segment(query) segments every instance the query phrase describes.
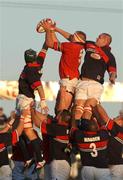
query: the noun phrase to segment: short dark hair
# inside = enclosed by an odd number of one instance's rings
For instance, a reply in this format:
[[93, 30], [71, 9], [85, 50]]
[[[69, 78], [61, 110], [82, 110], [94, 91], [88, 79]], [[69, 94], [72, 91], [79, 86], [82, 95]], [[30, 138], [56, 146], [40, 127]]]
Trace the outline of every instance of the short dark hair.
[[37, 55], [36, 51], [32, 49], [29, 49], [25, 51], [24, 54], [25, 62], [27, 63], [31, 63], [35, 61], [36, 61]]
[[96, 121], [92, 118], [90, 119], [92, 120], [85, 119], [81, 119], [81, 126], [79, 127], [81, 130], [88, 131], [94, 131], [92, 132], [98, 131], [98, 125]]
[[65, 109], [63, 109], [60, 113], [61, 117], [61, 121], [64, 121], [66, 123], [70, 123], [71, 117], [71, 112], [69, 110]]
[[98, 131], [98, 127], [99, 127], [97, 122], [93, 119], [91, 119], [89, 124], [88, 129], [90, 131]]

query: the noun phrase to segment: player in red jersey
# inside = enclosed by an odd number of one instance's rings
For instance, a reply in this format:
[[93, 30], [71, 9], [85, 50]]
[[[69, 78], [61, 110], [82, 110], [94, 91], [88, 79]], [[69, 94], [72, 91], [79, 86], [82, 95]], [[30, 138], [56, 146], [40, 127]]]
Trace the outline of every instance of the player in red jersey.
[[[62, 53], [59, 65], [60, 86], [60, 89], [57, 96], [56, 106], [56, 110], [57, 112], [64, 109], [69, 109], [71, 104], [75, 89], [75, 88], [77, 84], [80, 73], [79, 72], [79, 66], [81, 62], [81, 59], [85, 43], [86, 39], [86, 35], [85, 33], [81, 31], [77, 31], [73, 34], [68, 33], [61, 29], [52, 26], [44, 20], [42, 23], [42, 25], [46, 32], [46, 42], [47, 46], [57, 51], [59, 51]], [[59, 42], [59, 40], [57, 39], [55, 31], [59, 33], [63, 36], [67, 36], [67, 39], [71, 41], [69, 42]]]

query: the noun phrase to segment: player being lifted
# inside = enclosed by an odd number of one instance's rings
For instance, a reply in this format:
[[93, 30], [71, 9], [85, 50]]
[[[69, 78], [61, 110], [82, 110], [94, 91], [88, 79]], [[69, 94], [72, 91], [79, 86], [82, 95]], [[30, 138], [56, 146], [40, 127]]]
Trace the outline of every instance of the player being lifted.
[[[31, 117], [30, 106], [31, 103], [34, 102], [35, 97], [34, 92], [36, 90], [37, 90], [40, 98], [40, 102], [41, 108], [46, 114], [48, 110], [48, 108], [45, 101], [45, 95], [42, 84], [40, 80], [41, 76], [42, 76], [42, 72], [41, 72], [44, 61], [46, 54], [48, 48], [47, 47], [45, 43], [44, 42], [42, 49], [37, 56], [37, 52], [31, 49], [27, 50], [26, 50], [24, 54], [26, 65], [25, 65], [23, 70], [20, 75], [18, 83], [19, 83], [19, 94], [16, 100], [16, 107], [17, 113], [19, 113], [21, 119], [24, 119], [24, 132], [27, 136], [31, 142], [33, 148], [35, 153], [37, 165], [36, 168], [41, 168], [44, 164], [45, 163], [43, 159], [41, 154], [40, 143], [39, 136], [38, 138], [37, 134], [33, 128]], [[28, 160], [27, 163], [30, 163], [31, 160]]]
[[[81, 59], [85, 44], [86, 39], [86, 35], [85, 33], [81, 31], [77, 31], [73, 34], [68, 33], [61, 29], [60, 29], [53, 25], [49, 23], [45, 20], [44, 19], [41, 23], [41, 26], [45, 29], [46, 33], [46, 42], [47, 46], [57, 51], [59, 51], [62, 53], [59, 65], [60, 86], [60, 89], [57, 96], [56, 105], [56, 113], [64, 109], [69, 109], [71, 106], [72, 101], [75, 89], [76, 86], [80, 75], [79, 72], [79, 66], [81, 63]], [[70, 40], [70, 42], [59, 42], [59, 40], [57, 38], [55, 31], [56, 31], [62, 35], [62, 36], [67, 37], [68, 40]]]

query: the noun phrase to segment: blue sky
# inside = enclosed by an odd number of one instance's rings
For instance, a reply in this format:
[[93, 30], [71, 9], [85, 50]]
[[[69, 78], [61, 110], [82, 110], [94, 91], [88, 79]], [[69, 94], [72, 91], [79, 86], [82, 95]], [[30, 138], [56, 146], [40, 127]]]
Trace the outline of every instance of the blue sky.
[[[123, 67], [123, 55], [122, 57], [123, 49], [123, 0], [47, 0], [43, 1], [36, 0], [30, 1], [16, 0], [0, 1], [0, 64], [0, 80], [17, 80], [20, 72], [22, 69], [24, 64], [23, 53], [25, 49], [32, 48], [38, 51], [41, 47], [44, 40], [44, 34], [40, 34], [36, 33], [35, 29], [36, 25], [41, 19], [49, 17], [55, 20], [58, 26], [72, 33], [77, 30], [81, 30], [87, 33], [87, 39], [95, 40], [98, 35], [102, 32], [106, 32], [111, 34], [113, 39], [112, 45], [112, 51], [116, 58], [118, 69], [118, 76], [117, 81], [123, 82], [123, 75], [122, 71]], [[44, 74], [42, 79], [45, 81], [59, 81], [58, 70], [58, 65], [60, 56], [60, 52], [54, 52], [53, 50], [49, 50], [44, 66]], [[5, 101], [4, 102], [0, 100], [0, 106], [4, 105], [10, 110], [10, 106], [11, 102]], [[115, 112], [117, 112], [121, 105], [116, 105], [111, 104], [113, 109], [115, 106]], [[108, 111], [114, 115], [111, 110], [110, 105], [106, 104]], [[58, 37], [60, 41], [65, 41], [60, 35]], [[108, 79], [107, 73], [105, 80], [109, 80]]]

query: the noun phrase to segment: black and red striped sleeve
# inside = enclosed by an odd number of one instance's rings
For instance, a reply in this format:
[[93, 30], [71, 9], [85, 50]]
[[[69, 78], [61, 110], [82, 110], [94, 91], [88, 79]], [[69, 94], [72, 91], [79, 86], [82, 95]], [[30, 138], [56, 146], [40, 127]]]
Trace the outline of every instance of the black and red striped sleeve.
[[3, 143], [7, 145], [11, 145], [11, 133], [5, 132], [7, 133], [1, 133], [0, 136], [0, 143]]
[[117, 123], [112, 120], [109, 120], [106, 126], [108, 131], [109, 131], [112, 136], [116, 136], [118, 133], [122, 133], [123, 135], [123, 127], [120, 127]]
[[44, 43], [40, 52], [38, 53], [37, 58], [37, 63], [40, 64], [41, 69], [43, 66], [46, 55], [48, 48], [46, 44], [47, 43]]
[[17, 130], [14, 130], [12, 133], [12, 145], [15, 145], [19, 140], [19, 138]]
[[113, 54], [111, 53], [108, 54], [109, 60], [107, 66], [107, 70], [109, 74], [114, 73], [115, 73], [117, 77], [117, 67], [115, 58]]
[[0, 143], [4, 144], [6, 146], [12, 145], [16, 144], [19, 140], [18, 132], [16, 130], [10, 133], [6, 132], [8, 133], [4, 133], [0, 134]]

